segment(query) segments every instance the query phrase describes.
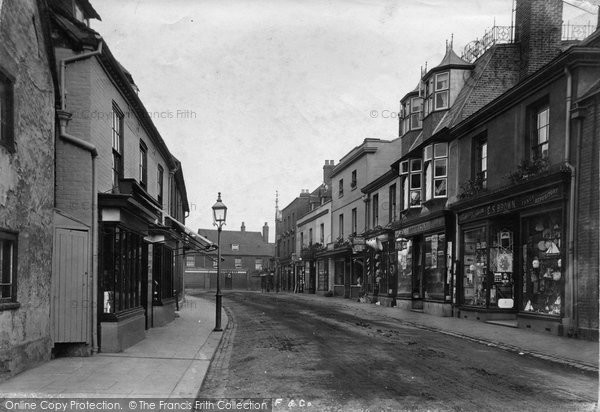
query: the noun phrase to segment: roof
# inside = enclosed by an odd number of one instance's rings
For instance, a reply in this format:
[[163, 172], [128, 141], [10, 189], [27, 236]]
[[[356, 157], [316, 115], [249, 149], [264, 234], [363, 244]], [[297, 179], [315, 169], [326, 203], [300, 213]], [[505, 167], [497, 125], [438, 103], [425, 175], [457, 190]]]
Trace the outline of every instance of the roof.
[[[222, 230], [221, 235], [221, 251], [222, 255], [255, 256], [274, 256], [275, 244], [264, 242], [261, 232], [244, 231], [246, 232]], [[214, 229], [199, 229], [198, 233], [213, 242], [217, 243], [218, 230]], [[239, 244], [239, 251], [231, 251], [231, 244]]]
[[452, 47], [447, 47], [446, 53], [441, 62], [436, 66], [427, 72], [423, 78], [428, 78], [432, 73], [449, 68], [462, 68], [469, 69], [473, 68], [473, 64], [466, 61], [459, 57], [454, 51]]

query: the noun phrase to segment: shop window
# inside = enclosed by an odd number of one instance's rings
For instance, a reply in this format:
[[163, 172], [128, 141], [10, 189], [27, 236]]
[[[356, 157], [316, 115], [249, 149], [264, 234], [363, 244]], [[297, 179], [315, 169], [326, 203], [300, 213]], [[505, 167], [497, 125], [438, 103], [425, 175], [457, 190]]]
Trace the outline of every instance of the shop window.
[[487, 259], [488, 254], [487, 245], [487, 231], [485, 227], [475, 229], [467, 230], [463, 233], [464, 238], [463, 275], [463, 304], [471, 306], [486, 307], [487, 287], [486, 277], [488, 264]]
[[113, 102], [112, 123], [112, 172], [113, 188], [118, 188], [119, 182], [123, 177], [123, 131], [124, 115], [117, 105]]
[[490, 287], [489, 306], [504, 309], [512, 309], [514, 305], [514, 233], [510, 228], [499, 226], [492, 230], [490, 239], [492, 243], [489, 249], [489, 260], [490, 275], [494, 278], [490, 280]]
[[142, 236], [118, 226], [105, 226], [102, 235], [102, 259], [103, 271], [101, 276], [103, 295], [103, 314], [112, 314], [140, 306], [141, 284], [142, 274], [147, 266], [147, 247], [143, 240]]
[[154, 245], [153, 250], [153, 303], [161, 303], [165, 300], [173, 297], [174, 282], [173, 277], [173, 271], [174, 255], [173, 250], [163, 245]]
[[0, 232], [0, 305], [3, 303], [12, 303], [16, 302], [17, 282], [17, 234], [1, 231]]
[[397, 286], [397, 290], [398, 296], [411, 297], [412, 289], [412, 272], [413, 256], [412, 241], [404, 238], [396, 238], [397, 268], [398, 273]]
[[380, 195], [377, 194], [373, 195], [372, 204], [372, 213], [373, 227], [377, 227], [379, 224], [379, 196]]
[[0, 71], [0, 144], [12, 151], [14, 148], [14, 140], [13, 119], [14, 115], [13, 108], [13, 81]]
[[327, 263], [323, 260], [318, 260], [317, 263], [317, 274], [318, 278], [317, 285], [317, 290], [320, 291], [327, 291], [329, 288], [329, 284], [328, 275], [325, 263]]
[[531, 140], [532, 144], [532, 158], [547, 158], [548, 156], [549, 143], [550, 139], [549, 132], [549, 124], [550, 120], [549, 111], [549, 105], [545, 105], [533, 111], [534, 118], [532, 122], [533, 127], [532, 130], [532, 136]]
[[193, 255], [190, 255], [186, 256], [186, 267], [195, 267], [195, 256]]
[[345, 261], [343, 260], [336, 260], [335, 263], [335, 272], [334, 276], [335, 284], [338, 285], [343, 285], [344, 283], [345, 265]]
[[416, 207], [421, 207], [422, 176], [422, 161], [419, 159], [413, 159], [410, 163], [410, 176], [409, 174], [410, 184], [409, 205], [411, 208]]
[[262, 270], [263, 268], [263, 259], [261, 258], [256, 258], [255, 261], [255, 270]]
[[522, 223], [523, 239], [523, 265], [525, 269], [523, 275], [523, 286], [520, 310], [524, 312], [537, 313], [548, 315], [560, 316], [563, 311], [564, 279], [563, 249], [564, 245], [562, 227], [561, 210], [525, 218]]
[[446, 261], [445, 254], [446, 242], [444, 233], [430, 235], [425, 237], [425, 262], [423, 276], [423, 289], [425, 299], [444, 300], [445, 293], [446, 273]]

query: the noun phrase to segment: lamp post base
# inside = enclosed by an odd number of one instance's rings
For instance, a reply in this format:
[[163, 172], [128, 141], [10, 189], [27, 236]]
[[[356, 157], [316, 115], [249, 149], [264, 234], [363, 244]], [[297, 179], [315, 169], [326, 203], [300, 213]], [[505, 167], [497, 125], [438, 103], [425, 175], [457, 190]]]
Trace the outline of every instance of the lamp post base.
[[222, 302], [222, 294], [219, 289], [216, 295], [216, 323], [215, 327], [212, 331], [218, 332], [222, 332], [223, 330], [221, 326], [221, 322]]

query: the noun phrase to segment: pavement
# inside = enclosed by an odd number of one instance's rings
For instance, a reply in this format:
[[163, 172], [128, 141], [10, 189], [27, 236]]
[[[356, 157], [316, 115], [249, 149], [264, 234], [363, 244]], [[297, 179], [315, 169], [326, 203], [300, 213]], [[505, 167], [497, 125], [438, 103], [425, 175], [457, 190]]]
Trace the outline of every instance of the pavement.
[[[120, 353], [112, 354], [100, 353], [90, 357], [78, 357], [58, 358], [26, 371], [0, 384], [0, 397], [79, 397], [128, 398], [141, 397], [164, 398], [195, 398], [202, 384], [214, 355], [219, 347], [223, 333], [214, 331], [214, 302], [200, 297], [187, 295], [179, 313], [178, 317], [168, 325], [146, 331], [146, 339]], [[465, 339], [489, 346], [566, 365], [590, 372], [598, 373], [598, 342], [581, 340], [464, 319], [441, 317], [390, 307], [385, 307], [347, 299], [304, 294], [271, 293], [279, 299], [318, 300], [327, 304], [353, 308], [358, 312], [363, 311], [384, 319]], [[227, 326], [229, 319], [224, 309], [223, 314], [223, 330]]]
[[[215, 303], [198, 297], [186, 296], [174, 321], [162, 327], [152, 328], [146, 331], [146, 339], [120, 353], [99, 353], [90, 357], [71, 357], [57, 358], [21, 373], [0, 384], [0, 397], [64, 397], [103, 398], [195, 398], [201, 386], [213, 356], [221, 340], [222, 332], [214, 332], [215, 320]], [[224, 330], [228, 323], [228, 318], [224, 310], [222, 316], [222, 325]]]

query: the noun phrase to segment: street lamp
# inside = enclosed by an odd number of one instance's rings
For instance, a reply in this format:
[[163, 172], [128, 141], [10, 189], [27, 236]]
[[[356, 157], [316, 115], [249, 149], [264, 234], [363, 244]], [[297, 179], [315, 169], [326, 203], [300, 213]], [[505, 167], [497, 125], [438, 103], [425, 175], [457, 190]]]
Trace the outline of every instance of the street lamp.
[[222, 226], [225, 225], [227, 211], [227, 207], [221, 202], [221, 194], [219, 191], [217, 202], [212, 207], [213, 211], [214, 225], [217, 226], [218, 231], [217, 246], [218, 250], [217, 265], [217, 281], [216, 304], [216, 322], [214, 331], [222, 331], [221, 322], [222, 299], [222, 295], [220, 287], [220, 270], [221, 256], [220, 241]]

